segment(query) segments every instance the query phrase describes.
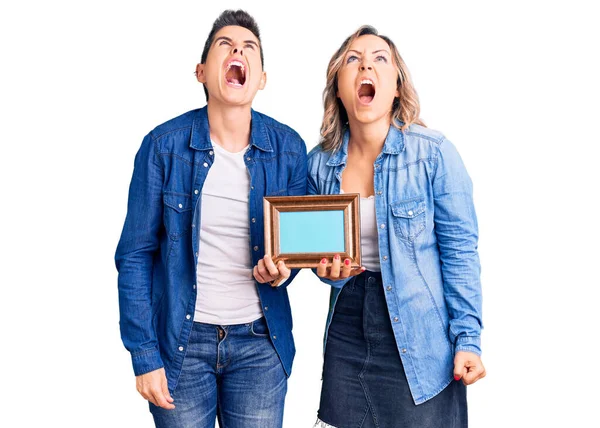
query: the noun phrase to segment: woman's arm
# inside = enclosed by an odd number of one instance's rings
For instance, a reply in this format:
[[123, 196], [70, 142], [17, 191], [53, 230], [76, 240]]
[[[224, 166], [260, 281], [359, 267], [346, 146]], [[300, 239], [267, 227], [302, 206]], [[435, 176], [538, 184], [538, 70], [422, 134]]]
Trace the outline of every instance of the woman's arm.
[[480, 279], [480, 263], [477, 249], [478, 243], [478, 228], [472, 193], [472, 183], [460, 156], [452, 143], [445, 139], [439, 144], [436, 168], [433, 176], [434, 222], [440, 255], [445, 299], [448, 307], [450, 322], [450, 340], [454, 343], [456, 352], [465, 351], [481, 355], [480, 338], [482, 323], [482, 297]]

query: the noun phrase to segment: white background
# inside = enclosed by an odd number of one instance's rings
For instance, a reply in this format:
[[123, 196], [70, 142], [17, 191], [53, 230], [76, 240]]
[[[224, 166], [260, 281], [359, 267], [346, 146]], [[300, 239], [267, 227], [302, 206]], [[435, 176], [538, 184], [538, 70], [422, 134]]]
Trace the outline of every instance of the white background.
[[[255, 16], [261, 28], [269, 83], [256, 99], [253, 107], [297, 129], [310, 149], [318, 143], [327, 62], [342, 41], [361, 24], [372, 24], [395, 41], [413, 76], [426, 124], [445, 133], [457, 146], [474, 181], [479, 222], [484, 304], [483, 360], [489, 376], [468, 388], [471, 428], [545, 426], [598, 427], [598, 329], [598, 198], [599, 140], [597, 127], [599, 83], [597, 15], [582, 2], [411, 2], [364, 2], [267, 4], [263, 2], [183, 1], [23, 2], [0, 6], [0, 59], [2, 234], [0, 321], [2, 377], [0, 426], [152, 427], [146, 402], [137, 394], [129, 356], [121, 343], [118, 326], [117, 277], [113, 256], [125, 216], [127, 192], [135, 154], [144, 135], [155, 126], [179, 114], [204, 105], [204, 94], [193, 73], [212, 22], [224, 8], [243, 7]], [[290, 287], [297, 352], [285, 408], [285, 428], [312, 427], [319, 402], [322, 339], [329, 289], [304, 271]]]

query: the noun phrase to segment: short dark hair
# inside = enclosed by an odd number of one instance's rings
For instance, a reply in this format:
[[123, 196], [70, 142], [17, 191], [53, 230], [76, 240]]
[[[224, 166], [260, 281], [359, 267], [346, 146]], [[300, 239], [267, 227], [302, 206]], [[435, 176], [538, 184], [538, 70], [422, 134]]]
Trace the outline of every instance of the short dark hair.
[[[244, 10], [225, 10], [214, 22], [211, 30], [206, 40], [201, 58], [201, 64], [205, 63], [211, 46], [214, 40], [214, 36], [218, 31], [227, 26], [239, 26], [247, 29], [258, 39], [260, 52], [261, 65], [264, 67], [264, 60], [262, 44], [258, 25], [253, 17]], [[209, 95], [205, 85], [203, 87], [205, 94], [208, 102]]]

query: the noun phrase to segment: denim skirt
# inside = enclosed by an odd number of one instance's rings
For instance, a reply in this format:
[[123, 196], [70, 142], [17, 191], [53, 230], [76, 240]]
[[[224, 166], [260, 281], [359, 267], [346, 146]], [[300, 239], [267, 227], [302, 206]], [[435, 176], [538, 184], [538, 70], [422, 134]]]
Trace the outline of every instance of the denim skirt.
[[422, 404], [416, 405], [412, 398], [393, 333], [380, 272], [366, 271], [347, 282], [339, 295], [329, 329], [324, 360], [323, 380], [317, 426], [341, 428], [390, 428], [394, 427], [437, 428], [467, 428], [467, 409], [466, 388], [461, 381], [454, 381], [437, 395]]

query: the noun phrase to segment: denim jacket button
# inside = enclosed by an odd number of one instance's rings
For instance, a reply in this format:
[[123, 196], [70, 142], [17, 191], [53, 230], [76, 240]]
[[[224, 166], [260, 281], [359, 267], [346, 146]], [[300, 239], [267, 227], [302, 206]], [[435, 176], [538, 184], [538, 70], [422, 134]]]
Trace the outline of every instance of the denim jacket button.
[[382, 229], [386, 228], [385, 227], [385, 224], [381, 224], [380, 227]]
[[412, 216], [413, 215], [413, 211], [411, 210], [409, 210], [408, 213], [409, 216]]
[[406, 347], [405, 349], [404, 347], [402, 350], [402, 353], [406, 353], [407, 351]]
[[393, 318], [394, 322], [398, 322], [398, 317], [395, 317]]
[[212, 151], [213, 150], [209, 151], [209, 155], [211, 155], [211, 156], [215, 153]]
[[187, 314], [186, 317], [187, 320], [191, 319], [191, 315], [189, 314]]
[[199, 191], [197, 188], [195, 191], [194, 189], [194, 194], [196, 194], [196, 196], [199, 192]]
[[254, 251], [258, 251], [259, 247], [257, 246], [255, 246], [253, 247]]
[[179, 346], [178, 350], [181, 351], [185, 350], [184, 349], [183, 346]]
[[205, 168], [208, 167], [208, 163], [205, 162], [203, 165]]

